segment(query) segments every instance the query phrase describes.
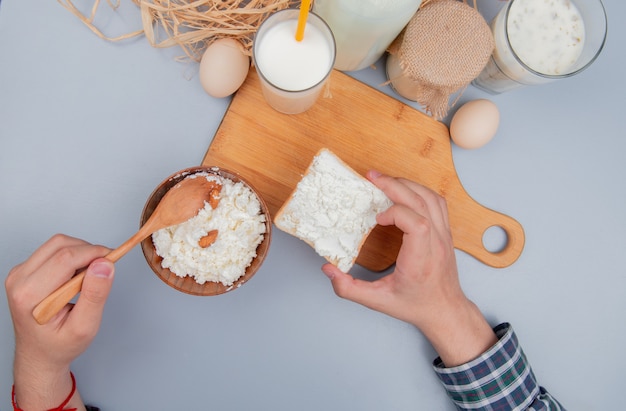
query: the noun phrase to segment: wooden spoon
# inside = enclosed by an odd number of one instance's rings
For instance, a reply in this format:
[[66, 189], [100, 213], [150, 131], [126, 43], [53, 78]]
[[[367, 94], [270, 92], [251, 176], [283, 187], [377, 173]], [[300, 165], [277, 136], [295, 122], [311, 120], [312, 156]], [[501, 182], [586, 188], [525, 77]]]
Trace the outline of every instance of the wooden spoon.
[[[111, 261], [116, 262], [136, 245], [153, 233], [160, 229], [181, 223], [195, 216], [204, 206], [204, 202], [209, 199], [209, 195], [214, 187], [214, 183], [202, 177], [196, 178], [186, 178], [168, 190], [159, 203], [150, 217], [140, 229], [122, 245], [108, 253], [105, 257]], [[83, 280], [86, 270], [82, 270], [38, 304], [33, 311], [33, 316], [39, 324], [45, 324], [65, 306], [81, 289]]]

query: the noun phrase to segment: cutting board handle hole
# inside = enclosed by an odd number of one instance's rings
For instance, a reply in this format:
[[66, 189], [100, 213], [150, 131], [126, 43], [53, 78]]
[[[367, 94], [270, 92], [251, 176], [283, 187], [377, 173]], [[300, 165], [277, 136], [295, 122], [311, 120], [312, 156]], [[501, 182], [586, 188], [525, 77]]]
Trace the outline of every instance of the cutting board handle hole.
[[508, 236], [506, 232], [501, 226], [493, 226], [489, 227], [484, 231], [482, 241], [484, 246], [486, 250], [492, 253], [498, 253], [503, 251], [506, 247], [508, 243]]

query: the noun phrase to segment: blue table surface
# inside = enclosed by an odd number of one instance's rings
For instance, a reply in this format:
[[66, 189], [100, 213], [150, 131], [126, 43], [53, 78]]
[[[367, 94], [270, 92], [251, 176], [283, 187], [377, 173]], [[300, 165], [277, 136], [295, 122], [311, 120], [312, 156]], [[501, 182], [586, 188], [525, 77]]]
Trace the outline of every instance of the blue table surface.
[[[494, 141], [475, 151], [452, 146], [455, 166], [466, 191], [479, 203], [517, 219], [524, 227], [527, 245], [518, 261], [505, 269], [491, 268], [458, 250], [457, 256], [462, 286], [494, 325], [505, 320], [512, 323], [540, 382], [569, 408], [579, 410], [617, 409], [626, 361], [622, 348], [626, 346], [626, 272], [624, 265], [626, 246], [626, 143], [624, 123], [626, 26], [617, 20], [626, 14], [626, 4], [618, 0], [605, 0], [610, 25], [606, 47], [596, 62], [585, 72], [566, 80], [491, 96], [469, 85], [458, 104], [477, 98], [490, 98], [501, 110], [501, 123]], [[430, 367], [436, 353], [415, 328], [335, 296], [320, 268], [323, 262], [305, 243], [276, 230], [268, 258], [254, 278], [241, 289], [216, 297], [191, 297], [166, 286], [151, 271], [138, 247], [117, 263], [116, 279], [97, 338], [73, 366], [83, 398], [105, 410], [160, 410], [190, 408], [224, 410], [454, 410]], [[196, 63], [179, 63], [180, 49], [156, 49], [143, 36], [118, 43], [99, 39], [57, 2], [4, 0], [0, 4], [0, 270], [4, 276], [54, 233], [61, 232], [115, 248], [135, 231], [146, 198], [163, 178], [178, 170], [200, 164], [230, 100], [210, 98], [199, 85]], [[0, 410], [10, 410], [14, 335], [4, 293], [0, 293]], [[103, 1], [95, 21], [110, 37], [141, 28], [138, 9], [128, 1], [115, 12]], [[386, 84], [383, 59], [374, 67], [350, 74], [420, 110], [418, 104], [398, 98]], [[355, 275], [372, 278], [380, 275], [356, 266]], [[501, 242], [496, 233], [485, 241]], [[87, 11], [92, 5], [77, 3]]]

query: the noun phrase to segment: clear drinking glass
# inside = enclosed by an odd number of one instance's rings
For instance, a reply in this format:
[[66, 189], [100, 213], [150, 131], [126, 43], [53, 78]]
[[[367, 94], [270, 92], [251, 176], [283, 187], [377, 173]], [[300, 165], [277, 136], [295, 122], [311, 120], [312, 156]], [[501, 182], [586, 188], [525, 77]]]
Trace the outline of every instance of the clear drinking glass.
[[[491, 26], [495, 42], [495, 49], [486, 67], [471, 84], [492, 94], [497, 94], [528, 85], [537, 85], [576, 75], [590, 66], [600, 53], [605, 43], [607, 31], [607, 17], [601, 0], [556, 0], [553, 4], [550, 17], [554, 20], [544, 25], [533, 19], [530, 14], [530, 10], [550, 3], [536, 0], [510, 0], [492, 20]], [[563, 37], [564, 29], [569, 31], [572, 19], [582, 18], [584, 34], [579, 40], [578, 33]], [[560, 16], [567, 16], [565, 20], [566, 29], [556, 24]], [[579, 54], [571, 62], [574, 47]], [[545, 59], [537, 58], [546, 50]], [[555, 52], [547, 54], [549, 46]], [[540, 10], [534, 10], [536, 16]], [[576, 6], [573, 11], [571, 5]]]
[[336, 53], [334, 37], [332, 31], [322, 18], [313, 13], [309, 12], [303, 40], [299, 42], [295, 40], [295, 35], [299, 13], [298, 9], [284, 9], [269, 16], [260, 26], [254, 38], [253, 51], [253, 59], [259, 76], [264, 97], [268, 104], [277, 111], [287, 114], [296, 114], [304, 112], [314, 105], [333, 68]]

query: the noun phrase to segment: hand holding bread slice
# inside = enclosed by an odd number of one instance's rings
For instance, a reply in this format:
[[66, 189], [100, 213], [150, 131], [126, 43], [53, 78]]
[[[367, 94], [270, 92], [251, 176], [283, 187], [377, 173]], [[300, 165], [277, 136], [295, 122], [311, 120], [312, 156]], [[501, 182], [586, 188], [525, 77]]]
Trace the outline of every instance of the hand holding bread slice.
[[381, 190], [356, 172], [329, 150], [324, 148], [316, 154], [299, 183], [275, 216], [274, 221], [276, 227], [306, 242], [320, 255], [344, 272], [348, 272], [353, 266], [361, 248], [367, 237], [376, 224], [376, 215], [390, 207], [392, 203]]

